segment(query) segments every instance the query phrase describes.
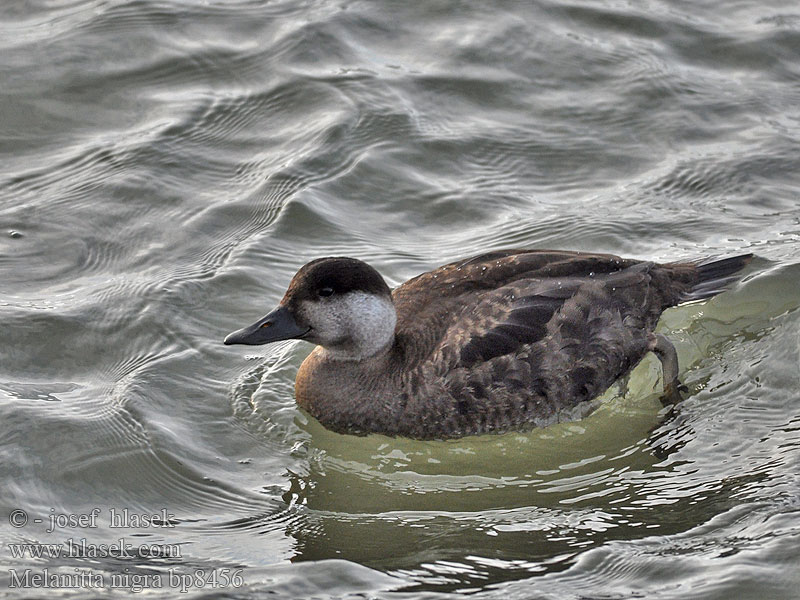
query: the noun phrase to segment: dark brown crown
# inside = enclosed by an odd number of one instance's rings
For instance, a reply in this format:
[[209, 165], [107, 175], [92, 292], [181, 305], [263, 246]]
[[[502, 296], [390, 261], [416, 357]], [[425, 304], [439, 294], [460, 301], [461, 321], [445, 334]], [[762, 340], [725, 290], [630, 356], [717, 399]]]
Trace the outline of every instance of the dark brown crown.
[[360, 260], [346, 257], [326, 257], [314, 260], [303, 266], [294, 276], [287, 290], [284, 301], [314, 300], [323, 297], [357, 291], [382, 296], [391, 296], [390, 289], [382, 277], [374, 268]]

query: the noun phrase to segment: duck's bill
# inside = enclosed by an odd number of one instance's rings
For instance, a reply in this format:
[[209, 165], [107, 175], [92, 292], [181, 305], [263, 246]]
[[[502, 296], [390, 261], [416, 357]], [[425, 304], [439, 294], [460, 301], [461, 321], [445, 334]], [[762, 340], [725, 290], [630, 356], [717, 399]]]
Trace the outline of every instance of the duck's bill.
[[282, 306], [280, 306], [254, 324], [229, 334], [224, 340], [225, 345], [241, 344], [248, 345], [260, 345], [278, 341], [301, 338], [307, 334], [309, 329], [304, 329], [298, 326], [289, 310]]

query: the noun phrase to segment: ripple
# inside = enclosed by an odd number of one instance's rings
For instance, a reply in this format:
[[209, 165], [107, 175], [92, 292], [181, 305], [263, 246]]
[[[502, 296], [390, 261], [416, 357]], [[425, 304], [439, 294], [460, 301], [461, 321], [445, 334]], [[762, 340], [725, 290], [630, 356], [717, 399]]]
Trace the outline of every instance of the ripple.
[[54, 402], [60, 402], [63, 395], [72, 395], [82, 387], [74, 383], [60, 382], [50, 382], [42, 383], [5, 381], [0, 385], [0, 390], [9, 397], [22, 400], [42, 400]]
[[[729, 510], [707, 524], [670, 539], [658, 536], [630, 542], [617, 542], [585, 553], [574, 565], [562, 573], [552, 573], [534, 580], [538, 591], [546, 598], [564, 597], [564, 589], [570, 589], [569, 598], [578, 598], [602, 588], [609, 597], [626, 597], [638, 590], [645, 588], [657, 598], [683, 598], [688, 591], [705, 595], [720, 595], [755, 585], [764, 593], [769, 593], [763, 584], [754, 583], [765, 577], [762, 568], [778, 573], [775, 567], [756, 567], [751, 563], [752, 552], [749, 547], [758, 540], [767, 547], [770, 554], [777, 556], [785, 545], [780, 542], [780, 537], [762, 533], [756, 534], [766, 519], [776, 525], [781, 518], [771, 506], [749, 505]], [[513, 584], [503, 589], [503, 597], [525, 597], [525, 588], [534, 582], [529, 580], [522, 584]], [[773, 590], [777, 596], [784, 597], [781, 586], [776, 585]], [[709, 568], [719, 573], [720, 577], [708, 579]], [[714, 543], [703, 542], [709, 535], [714, 539]], [[487, 598], [499, 596], [495, 592], [485, 594]]]
[[0, 38], [4, 43], [0, 47], [5, 48], [15, 48], [25, 43], [31, 44], [52, 39], [73, 31], [94, 18], [97, 11], [106, 4], [105, 0], [96, 0], [92, 2], [61, 3], [59, 7], [48, 8], [29, 6], [23, 11], [16, 12], [13, 6], [4, 6], [2, 11], [3, 17], [0, 21]]

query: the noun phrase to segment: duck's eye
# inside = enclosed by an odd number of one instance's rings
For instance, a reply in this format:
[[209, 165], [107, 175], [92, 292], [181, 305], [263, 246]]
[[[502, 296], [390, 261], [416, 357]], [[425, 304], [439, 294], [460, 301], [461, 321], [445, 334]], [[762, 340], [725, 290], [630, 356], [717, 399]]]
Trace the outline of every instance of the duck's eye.
[[332, 296], [334, 292], [333, 288], [329, 287], [323, 287], [318, 291], [318, 295], [321, 297], [327, 297]]

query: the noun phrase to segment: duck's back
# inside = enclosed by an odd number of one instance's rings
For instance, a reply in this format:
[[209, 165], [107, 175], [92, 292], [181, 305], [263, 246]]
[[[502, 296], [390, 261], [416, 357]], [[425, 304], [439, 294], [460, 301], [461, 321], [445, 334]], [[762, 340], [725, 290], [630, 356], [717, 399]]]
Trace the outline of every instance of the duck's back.
[[745, 257], [698, 263], [658, 264], [627, 259], [611, 255], [553, 251], [504, 250], [449, 264], [410, 280], [392, 292], [398, 316], [396, 332], [397, 367], [402, 376], [398, 402], [402, 404], [399, 434], [422, 438], [447, 437], [533, 425], [545, 425], [573, 415], [635, 365], [647, 354], [649, 337], [665, 307], [715, 294], [745, 262]]

